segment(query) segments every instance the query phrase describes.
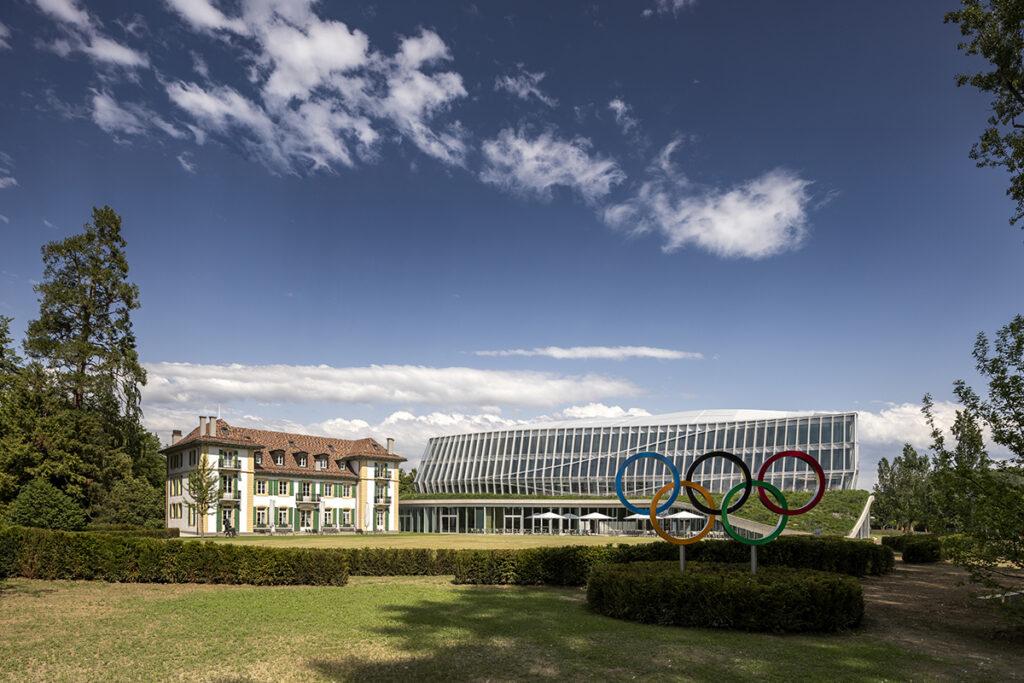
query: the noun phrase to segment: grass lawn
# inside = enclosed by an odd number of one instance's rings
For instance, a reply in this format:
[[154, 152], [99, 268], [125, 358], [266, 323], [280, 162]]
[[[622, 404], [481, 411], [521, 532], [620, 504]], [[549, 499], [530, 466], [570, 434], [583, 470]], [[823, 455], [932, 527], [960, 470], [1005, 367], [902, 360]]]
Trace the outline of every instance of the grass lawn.
[[919, 653], [866, 630], [844, 635], [786, 637], [641, 625], [611, 619], [589, 612], [581, 589], [453, 586], [446, 577], [355, 577], [343, 588], [119, 584], [9, 580], [0, 591], [0, 678], [23, 680], [361, 680], [497, 680], [530, 679], [580, 680], [709, 679], [867, 680], [933, 678], [957, 671], [953, 662], [932, 654]]
[[538, 534], [532, 535], [455, 534], [401, 533], [397, 534], [332, 535], [324, 536], [309, 534], [274, 536], [256, 535], [231, 538], [209, 537], [205, 540], [229, 543], [269, 545], [276, 547], [310, 547], [333, 548], [360, 547], [389, 548], [468, 548], [472, 549], [580, 545], [603, 545], [613, 543], [638, 543], [660, 541], [658, 537], [563, 536]]

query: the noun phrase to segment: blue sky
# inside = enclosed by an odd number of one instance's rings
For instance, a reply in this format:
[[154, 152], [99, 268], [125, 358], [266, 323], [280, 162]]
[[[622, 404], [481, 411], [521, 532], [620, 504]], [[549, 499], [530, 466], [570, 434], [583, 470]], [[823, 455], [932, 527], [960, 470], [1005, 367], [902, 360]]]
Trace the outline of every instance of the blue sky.
[[862, 410], [862, 482], [872, 482], [876, 458], [926, 436], [915, 409], [926, 390], [948, 402], [953, 378], [974, 378], [969, 354], [976, 332], [996, 329], [1020, 310], [1022, 233], [1006, 224], [1012, 210], [1001, 172], [976, 169], [966, 154], [986, 119], [986, 101], [952, 81], [969, 64], [956, 50], [957, 30], [942, 23], [943, 3], [741, 3], [729, 1], [569, 3], [290, 3], [286, 12], [265, 1], [167, 0], [161, 3], [20, 0], [0, 6], [0, 314], [13, 315], [19, 334], [37, 309], [30, 283], [40, 277], [39, 246], [76, 231], [94, 205], [109, 204], [120, 212], [143, 307], [135, 316], [141, 354], [151, 374], [144, 401], [148, 421], [161, 435], [219, 407], [229, 421], [356, 436], [398, 436], [400, 450], [416, 458], [428, 435], [537, 417], [727, 408]]

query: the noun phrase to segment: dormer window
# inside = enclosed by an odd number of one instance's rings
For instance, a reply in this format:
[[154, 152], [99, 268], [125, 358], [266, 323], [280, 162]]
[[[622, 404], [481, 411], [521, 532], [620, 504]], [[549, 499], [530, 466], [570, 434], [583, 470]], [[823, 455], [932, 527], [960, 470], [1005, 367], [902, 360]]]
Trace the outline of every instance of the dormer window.
[[256, 453], [254, 457], [255, 463], [257, 465], [263, 466], [262, 465], [263, 461], [262, 460], [262, 454], [260, 453]]
[[303, 468], [307, 467], [307, 457], [304, 453], [297, 456], [298, 466]]
[[274, 461], [275, 465], [280, 466], [284, 466], [284, 456], [283, 452], [278, 452], [273, 454]]
[[325, 456], [318, 456], [316, 459], [316, 469], [322, 471], [328, 469], [329, 465], [329, 459]]

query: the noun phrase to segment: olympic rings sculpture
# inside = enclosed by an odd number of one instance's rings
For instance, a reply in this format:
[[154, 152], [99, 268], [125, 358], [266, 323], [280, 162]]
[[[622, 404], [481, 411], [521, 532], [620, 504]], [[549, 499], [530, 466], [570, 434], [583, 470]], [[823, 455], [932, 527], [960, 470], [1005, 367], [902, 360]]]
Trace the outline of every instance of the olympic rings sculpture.
[[[695, 543], [703, 538], [713, 529], [717, 516], [721, 516], [722, 526], [731, 538], [746, 545], [755, 546], [769, 543], [779, 536], [785, 528], [789, 517], [803, 514], [814, 508], [822, 500], [826, 485], [825, 474], [820, 464], [806, 452], [791, 450], [777, 453], [765, 460], [754, 480], [746, 463], [737, 455], [724, 451], [715, 451], [699, 456], [688, 468], [684, 479], [672, 461], [664, 455], [653, 452], [641, 452], [628, 457], [618, 469], [615, 480], [617, 496], [624, 507], [637, 514], [647, 514], [656, 533], [663, 539], [673, 544], [683, 546]], [[787, 457], [792, 457], [806, 462], [818, 479], [818, 489], [810, 501], [799, 508], [790, 509], [782, 491], [764, 479], [773, 463]], [[626, 469], [635, 462], [646, 457], [666, 465], [673, 479], [657, 491], [646, 509], [638, 507], [628, 500], [623, 489], [623, 480]], [[729, 516], [745, 504], [753, 488], [758, 488], [758, 498], [766, 508], [780, 517], [771, 533], [757, 539], [749, 539], [738, 534], [729, 521]], [[738, 467], [743, 475], [743, 481], [732, 488], [723, 496], [721, 505], [716, 508], [711, 492], [691, 479], [697, 467], [707, 460], [716, 457], [724, 458]], [[666, 533], [657, 516], [669, 510], [683, 489], [694, 508], [709, 516], [702, 531], [689, 538], [679, 538]], [[734, 504], [729, 504], [742, 489], [742, 494]], [[672, 491], [665, 503], [660, 500]], [[777, 503], [770, 501], [768, 494], [775, 498]], [[699, 492], [703, 502], [696, 499]]]

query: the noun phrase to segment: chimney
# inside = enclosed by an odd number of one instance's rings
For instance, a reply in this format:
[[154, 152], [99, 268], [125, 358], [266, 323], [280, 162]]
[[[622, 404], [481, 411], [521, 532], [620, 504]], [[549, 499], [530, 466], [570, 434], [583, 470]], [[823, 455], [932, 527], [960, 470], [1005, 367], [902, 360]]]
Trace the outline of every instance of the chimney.
[[174, 429], [176, 430], [172, 430], [171, 437], [171, 445], [176, 444], [182, 437], [182, 431], [178, 429]]
[[198, 435], [201, 437], [205, 435], [207, 431], [207, 417], [200, 415], [199, 418], [199, 428]]
[[217, 435], [217, 418], [211, 416], [208, 423], [209, 427], [209, 435], [216, 437]]
[[386, 453], [391, 454], [394, 446], [395, 439], [390, 437], [386, 439]]

